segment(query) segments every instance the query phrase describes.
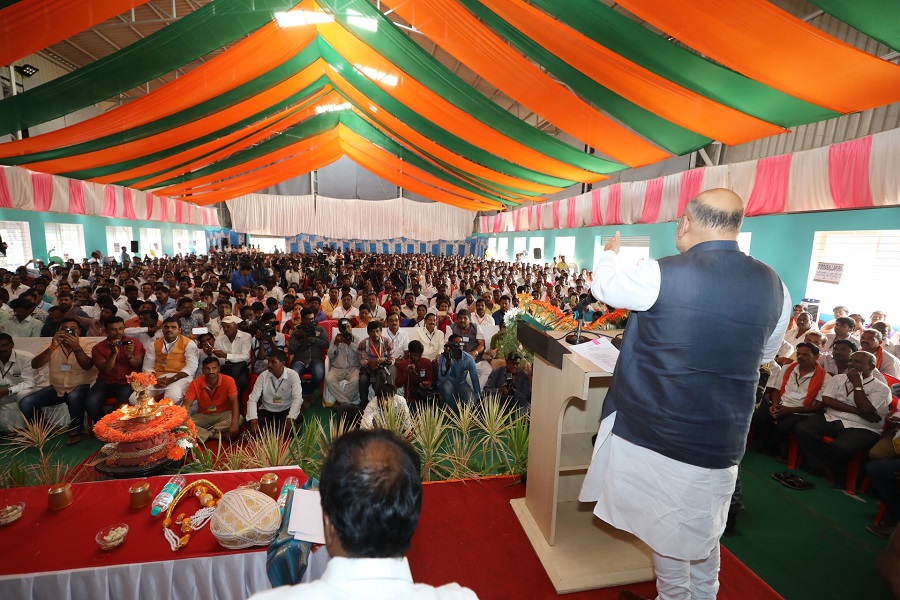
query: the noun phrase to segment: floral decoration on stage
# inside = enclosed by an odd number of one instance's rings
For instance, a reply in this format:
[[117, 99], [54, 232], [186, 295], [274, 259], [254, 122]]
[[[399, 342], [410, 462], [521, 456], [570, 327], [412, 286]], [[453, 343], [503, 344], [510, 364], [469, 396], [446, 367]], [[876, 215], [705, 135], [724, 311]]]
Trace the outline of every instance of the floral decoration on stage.
[[95, 424], [94, 431], [97, 438], [108, 443], [100, 452], [104, 455], [98, 462], [105, 462], [109, 465], [126, 467], [148, 465], [164, 459], [176, 461], [184, 458], [186, 451], [196, 446], [197, 429], [185, 408], [173, 404], [171, 399], [163, 398], [158, 402], [146, 395], [146, 391], [156, 383], [155, 373], [131, 373], [127, 379], [138, 395], [139, 402], [138, 406], [124, 406], [107, 415]]
[[[505, 321], [508, 327], [510, 319], [516, 319], [523, 313], [528, 315], [538, 323], [549, 328], [561, 331], [575, 330], [578, 322], [560, 309], [547, 302], [536, 300], [529, 294], [523, 293], [517, 296], [519, 304], [518, 308], [506, 312]], [[616, 309], [592, 321], [584, 323], [582, 330], [597, 330], [620, 329], [624, 328], [630, 311], [623, 309]], [[515, 310], [515, 314], [511, 317], [511, 315]]]

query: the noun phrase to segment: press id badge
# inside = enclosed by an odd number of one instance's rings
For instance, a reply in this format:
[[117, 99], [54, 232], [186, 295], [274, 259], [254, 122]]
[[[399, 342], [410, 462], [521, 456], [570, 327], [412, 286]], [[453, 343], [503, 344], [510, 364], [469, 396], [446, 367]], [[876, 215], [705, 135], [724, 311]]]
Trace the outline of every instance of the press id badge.
[[425, 376], [425, 370], [419, 370], [419, 376], [420, 378], [424, 378]]
[[63, 372], [69, 372], [72, 370], [72, 366], [67, 364], [64, 364], [60, 366], [60, 371]]
[[207, 407], [207, 412], [216, 412], [217, 410], [217, 406], [215, 405], [211, 405]]
[[469, 337], [467, 336], [463, 336], [462, 339], [462, 341], [467, 343], [469, 341]]
[[282, 402], [282, 398], [277, 396], [274, 396], [272, 400], [273, 404], [281, 404]]

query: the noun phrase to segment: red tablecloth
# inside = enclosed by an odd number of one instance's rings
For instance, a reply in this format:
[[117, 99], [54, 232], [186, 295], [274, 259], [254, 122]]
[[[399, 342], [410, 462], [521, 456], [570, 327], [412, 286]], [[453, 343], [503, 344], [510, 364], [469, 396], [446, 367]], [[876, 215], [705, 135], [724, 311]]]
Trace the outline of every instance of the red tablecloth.
[[[14, 523], [0, 527], [0, 548], [4, 548], [0, 569], [0, 576], [162, 561], [261, 550], [257, 547], [234, 551], [227, 550], [218, 544], [208, 525], [193, 534], [188, 547], [173, 553], [162, 531], [163, 513], [157, 517], [150, 517], [150, 505], [140, 509], [129, 508], [129, 488], [137, 479], [126, 479], [73, 484], [74, 503], [64, 509], [55, 512], [48, 509], [47, 487], [14, 488], [0, 490], [0, 507], [23, 500], [27, 504], [22, 517]], [[282, 467], [278, 468], [185, 475], [188, 483], [197, 479], [209, 479], [224, 493], [250, 480], [259, 480], [264, 473], [276, 472], [281, 483], [291, 475], [297, 476], [301, 485], [308, 479], [299, 467]], [[95, 540], [96, 534], [103, 528], [120, 522], [129, 525], [129, 534], [121, 546], [110, 551], [101, 551]], [[182, 500], [174, 513], [194, 514], [200, 507], [198, 500], [191, 495]], [[168, 480], [169, 476], [148, 477], [154, 498]]]

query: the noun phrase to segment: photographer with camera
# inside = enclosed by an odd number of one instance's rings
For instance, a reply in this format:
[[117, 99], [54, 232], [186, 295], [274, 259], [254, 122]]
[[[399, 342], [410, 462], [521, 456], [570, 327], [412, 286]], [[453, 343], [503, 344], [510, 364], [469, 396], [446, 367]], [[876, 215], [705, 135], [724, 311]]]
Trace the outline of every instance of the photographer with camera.
[[87, 394], [85, 401], [85, 409], [95, 423], [104, 416], [103, 406], [110, 397], [114, 398], [118, 406], [127, 403], [133, 391], [126, 378], [130, 373], [141, 370], [145, 353], [145, 348], [139, 339], [124, 335], [124, 320], [116, 315], [106, 321], [106, 339], [96, 344], [92, 349], [92, 359], [98, 371], [98, 378]]
[[358, 346], [360, 368], [359, 383], [360, 404], [363, 408], [368, 403], [369, 387], [372, 386], [377, 396], [382, 385], [391, 382], [391, 376], [388, 368], [395, 363], [392, 354], [392, 347], [390, 341], [382, 337], [382, 326], [380, 322], [372, 320], [367, 325], [368, 338], [360, 342]]
[[484, 389], [485, 394], [498, 394], [504, 402], [511, 406], [515, 407], [521, 412], [526, 412], [530, 409], [531, 387], [531, 382], [529, 377], [520, 367], [521, 356], [517, 352], [512, 352], [506, 356], [506, 365], [499, 367], [492, 372], [488, 379]]
[[330, 347], [326, 331], [315, 322], [316, 312], [314, 308], [305, 308], [300, 311], [300, 324], [293, 328], [289, 342], [289, 351], [292, 357], [291, 369], [295, 371], [301, 376], [307, 373], [311, 373], [312, 379], [308, 381], [303, 381], [303, 396], [310, 396], [323, 380], [325, 376], [324, 363], [322, 359], [323, 351]]
[[59, 324], [58, 329], [46, 347], [34, 357], [30, 365], [36, 371], [48, 365], [49, 386], [21, 397], [18, 404], [26, 421], [33, 422], [43, 408], [63, 403], [67, 405], [70, 417], [68, 445], [73, 445], [81, 442], [85, 413], [84, 400], [97, 373], [89, 353], [94, 345], [94, 341], [82, 340], [79, 336], [79, 324], [76, 320], [64, 317]]
[[254, 332], [251, 347], [251, 354], [254, 358], [253, 365], [254, 373], [259, 374], [266, 372], [268, 365], [267, 359], [276, 350], [284, 350], [286, 342], [285, 336], [281, 333], [277, 331], [278, 324], [274, 313], [264, 313], [259, 320], [258, 325], [258, 329]]
[[474, 398], [480, 394], [480, 385], [475, 361], [470, 354], [464, 351], [464, 344], [461, 337], [457, 334], [451, 334], [443, 352], [439, 357], [437, 378], [438, 382], [438, 390], [444, 403], [455, 411], [459, 403], [471, 404]]
[[[358, 393], [359, 389], [358, 385], [360, 368], [359, 354], [353, 338], [351, 323], [349, 319], [339, 319], [338, 330], [328, 351], [328, 357], [330, 361], [330, 368], [325, 378], [326, 390], [333, 395], [337, 404], [359, 404]], [[323, 399], [323, 405], [332, 406], [326, 403]]]
[[397, 387], [402, 390], [404, 396], [414, 409], [418, 403], [425, 402], [430, 394], [434, 394], [434, 371], [432, 361], [423, 357], [424, 345], [418, 340], [411, 340], [408, 345], [408, 359], [398, 360], [396, 364], [397, 371], [395, 381]]

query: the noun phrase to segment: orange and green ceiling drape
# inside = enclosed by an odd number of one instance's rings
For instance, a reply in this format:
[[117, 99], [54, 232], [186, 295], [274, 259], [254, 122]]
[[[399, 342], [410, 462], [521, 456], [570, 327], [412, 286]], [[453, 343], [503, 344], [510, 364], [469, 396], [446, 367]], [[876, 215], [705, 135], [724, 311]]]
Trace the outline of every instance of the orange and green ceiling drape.
[[[345, 155], [387, 180], [429, 198], [474, 210], [496, 209], [535, 199], [572, 185], [599, 181], [614, 172], [696, 150], [714, 140], [735, 144], [779, 133], [790, 127], [900, 100], [900, 67], [846, 45], [763, 0], [624, 0], [618, 4], [673, 38], [671, 42], [597, 0], [385, 0], [381, 3], [442, 49], [515, 102], [576, 140], [577, 146], [551, 136], [493, 102], [448, 69], [367, 0], [216, 0], [140, 41], [72, 73], [0, 102], [0, 134], [22, 130], [114, 97], [226, 45], [231, 47], [167, 86], [87, 121], [31, 138], [0, 144], [0, 164], [19, 165], [37, 171], [132, 187], [207, 204], [249, 193], [327, 164]], [[0, 43], [0, 57], [13, 60], [142, 3], [138, 0], [117, 3], [49, 0], [0, 1], [0, 23], [14, 32]], [[900, 8], [885, 0], [811, 2], [894, 49], [900, 41]], [[318, 16], [305, 26], [280, 27], [274, 16], [283, 10]]]

